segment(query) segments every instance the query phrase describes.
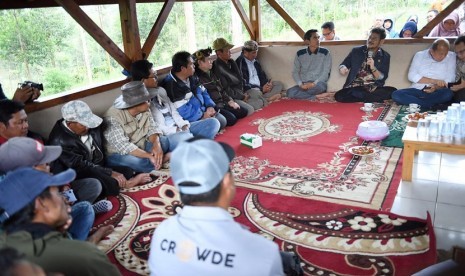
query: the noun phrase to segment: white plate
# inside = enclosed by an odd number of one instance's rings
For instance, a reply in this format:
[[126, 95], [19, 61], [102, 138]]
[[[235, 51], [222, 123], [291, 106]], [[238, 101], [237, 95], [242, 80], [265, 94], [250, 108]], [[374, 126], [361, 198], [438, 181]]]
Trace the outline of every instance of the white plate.
[[413, 109], [407, 108], [406, 107], [406, 111], [412, 113], [419, 112], [420, 110], [420, 108]]
[[[355, 146], [350, 148], [349, 147], [348, 152], [354, 155], [361, 156], [370, 156], [376, 154], [378, 150], [376, 148], [369, 146]], [[354, 150], [359, 149], [361, 148], [368, 148], [373, 149], [373, 152], [368, 154], [359, 154], [354, 152]]]
[[374, 110], [374, 108], [368, 109], [364, 109], [366, 108], [362, 106], [361, 108], [360, 106], [360, 110], [361, 110], [365, 112], [370, 112]]

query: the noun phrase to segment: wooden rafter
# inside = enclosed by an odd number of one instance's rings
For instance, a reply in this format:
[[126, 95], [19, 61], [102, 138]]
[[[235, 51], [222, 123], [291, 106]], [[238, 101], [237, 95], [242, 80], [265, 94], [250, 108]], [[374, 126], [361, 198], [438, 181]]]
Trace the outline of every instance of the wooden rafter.
[[277, 13], [283, 18], [298, 35], [303, 39], [305, 33], [302, 29], [292, 18], [284, 9], [281, 5], [274, 0], [266, 0], [270, 5], [270, 6], [274, 8]]
[[175, 3], [175, 0], [166, 0], [154, 24], [154, 25], [149, 33], [147, 38], [142, 48], [142, 53], [144, 53], [148, 59], [148, 57], [153, 48], [168, 17], [168, 16], [172, 9]]
[[413, 36], [415, 38], [421, 38], [425, 36], [430, 33], [433, 28], [438, 24], [442, 22], [443, 19], [447, 17], [450, 13], [460, 6], [463, 2], [465, 2], [464, 0], [454, 0], [454, 1], [450, 3], [447, 7], [432, 20]]
[[259, 0], [250, 0], [249, 3], [249, 7], [250, 21], [252, 25], [252, 29], [254, 30], [254, 39], [251, 35], [251, 39], [253, 39], [259, 42], [262, 40], [261, 37], [261, 10]]
[[255, 40], [256, 38], [254, 29], [244, 9], [239, 0], [232, 0], [232, 2], [241, 19], [247, 30], [252, 40]]
[[104, 48], [119, 64], [125, 68], [129, 68], [131, 61], [129, 58], [101, 29], [73, 0], [55, 0], [64, 10], [68, 12], [81, 27], [90, 35], [94, 38], [96, 42]]
[[139, 30], [137, 18], [136, 7], [136, 0], [119, 0], [119, 5], [121, 26], [122, 32], [124, 51], [131, 59], [133, 61], [142, 59], [142, 54], [141, 47]]

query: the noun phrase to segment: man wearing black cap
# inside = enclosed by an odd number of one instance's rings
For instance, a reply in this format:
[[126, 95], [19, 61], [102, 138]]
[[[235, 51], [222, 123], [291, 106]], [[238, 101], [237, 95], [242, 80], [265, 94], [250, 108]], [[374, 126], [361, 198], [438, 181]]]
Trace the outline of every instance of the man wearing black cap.
[[182, 143], [173, 151], [171, 161], [171, 170], [173, 182], [180, 193], [181, 200], [185, 206], [181, 213], [162, 222], [157, 228], [152, 238], [149, 260], [149, 265], [152, 275], [183, 275], [188, 271], [190, 275], [283, 275], [283, 269], [280, 255], [277, 244], [250, 232], [239, 224], [235, 222], [228, 209], [235, 195], [235, 186], [233, 176], [228, 166], [234, 155], [234, 151], [230, 146], [210, 140], [194, 138]]
[[26, 255], [27, 260], [37, 264], [49, 272], [58, 272], [67, 275], [121, 275], [116, 267], [111, 264], [103, 252], [90, 243], [76, 240], [71, 240], [64, 237], [62, 233], [55, 230], [69, 225], [70, 218], [69, 214], [70, 208], [65, 202], [57, 187], [70, 183], [75, 177], [75, 171], [70, 169], [59, 174], [53, 175], [30, 168], [21, 168], [7, 174], [0, 184], [0, 222], [5, 230], [0, 241], [0, 248], [11, 247]]

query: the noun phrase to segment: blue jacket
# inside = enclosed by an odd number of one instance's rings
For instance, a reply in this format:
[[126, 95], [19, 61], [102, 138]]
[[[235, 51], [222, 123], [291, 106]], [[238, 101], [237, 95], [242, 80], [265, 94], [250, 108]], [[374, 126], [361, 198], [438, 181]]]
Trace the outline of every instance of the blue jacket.
[[[344, 85], [344, 88], [351, 84], [356, 77], [364, 61], [366, 61], [367, 56], [368, 52], [366, 44], [362, 46], [354, 47], [349, 54], [344, 60], [341, 64], [345, 66], [350, 70], [348, 76]], [[374, 56], [374, 62], [375, 66], [380, 72], [384, 74], [383, 79], [374, 81], [378, 87], [384, 86], [385, 82], [388, 77], [390, 64], [390, 54], [381, 48], [379, 48], [377, 53]]]
[[170, 99], [175, 105], [180, 115], [186, 120], [193, 122], [200, 120], [208, 107], [215, 107], [215, 104], [209, 95], [205, 87], [201, 85], [196, 75], [189, 77], [190, 88], [181, 80], [175, 76], [171, 71], [160, 84], [167, 92], [167, 94]]

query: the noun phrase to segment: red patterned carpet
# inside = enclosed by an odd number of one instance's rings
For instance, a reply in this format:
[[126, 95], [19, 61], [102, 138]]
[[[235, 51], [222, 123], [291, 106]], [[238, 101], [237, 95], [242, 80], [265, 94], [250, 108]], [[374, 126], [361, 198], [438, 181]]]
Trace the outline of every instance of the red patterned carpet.
[[[225, 131], [218, 139], [229, 143], [237, 150], [237, 156], [232, 164], [237, 183], [237, 194], [230, 211], [237, 221], [249, 227], [252, 231], [276, 242], [282, 250], [296, 252], [302, 259], [302, 265], [307, 275], [410, 275], [424, 267], [433, 264], [436, 256], [434, 234], [429, 220], [401, 217], [378, 210], [388, 210], [392, 204], [400, 177], [399, 164], [401, 149], [395, 148], [379, 147], [379, 143], [370, 143], [380, 150], [372, 157], [354, 157], [346, 151], [349, 147], [366, 143], [354, 136], [358, 124], [365, 119], [378, 119], [392, 122], [398, 111], [398, 107], [379, 107], [371, 115], [359, 110], [360, 105], [283, 100], [269, 106]], [[159, 222], [183, 210], [178, 195], [168, 176], [163, 176], [152, 183], [127, 190], [117, 197], [111, 199], [115, 207], [111, 213], [97, 218], [96, 227], [106, 224], [115, 224], [115, 232], [99, 244], [113, 262], [118, 265], [124, 275], [148, 275], [147, 261], [151, 237]], [[239, 144], [239, 135], [246, 132], [263, 136], [263, 147], [256, 149], [250, 149]]]

